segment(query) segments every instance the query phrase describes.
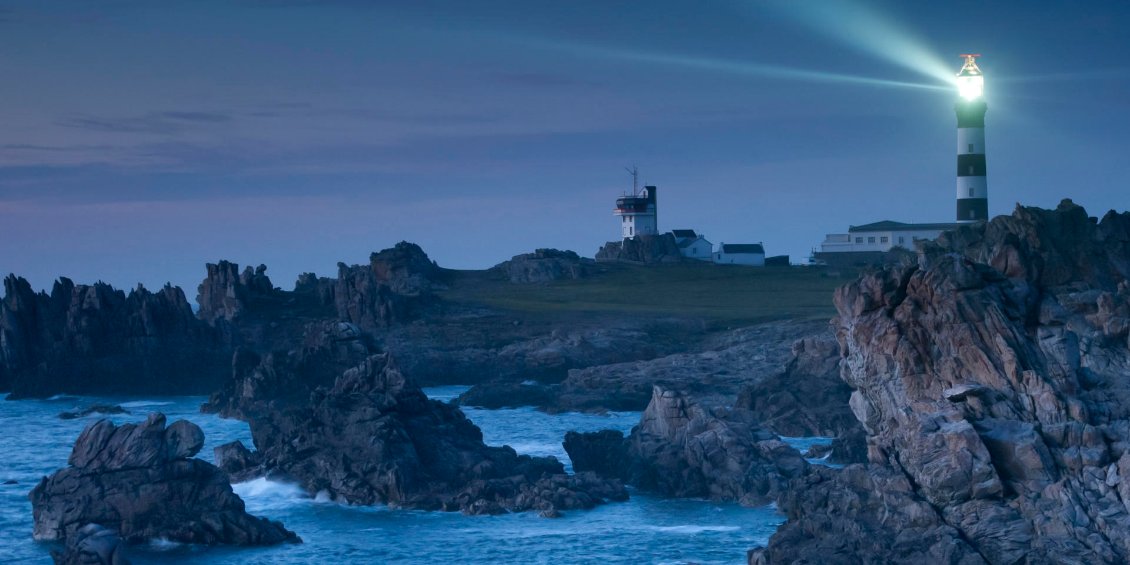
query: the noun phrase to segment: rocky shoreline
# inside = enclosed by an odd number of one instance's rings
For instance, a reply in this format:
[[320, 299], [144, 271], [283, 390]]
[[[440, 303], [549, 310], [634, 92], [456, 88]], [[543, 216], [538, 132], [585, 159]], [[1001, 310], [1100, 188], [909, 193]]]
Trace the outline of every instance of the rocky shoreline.
[[[264, 267], [243, 269], [227, 261], [208, 266], [194, 315], [179, 289], [121, 291], [60, 280], [51, 293], [33, 293], [25, 280], [8, 276], [0, 312], [0, 380], [14, 398], [76, 392], [212, 393], [203, 410], [248, 421], [257, 450], [235, 443], [216, 449], [218, 468], [192, 458], [201, 443], [191, 424], [151, 416], [143, 425], [95, 423], [77, 441], [70, 464], [32, 491], [36, 539], [66, 540], [72, 554], [114, 555], [119, 545], [158, 536], [198, 543], [274, 543], [296, 540], [284, 527], [244, 515], [228, 481], [261, 476], [284, 477], [337, 502], [486, 514], [533, 511], [549, 517], [626, 499], [625, 485], [662, 495], [777, 506], [787, 519], [765, 547], [750, 550], [749, 563], [821, 561], [911, 563], [1130, 562], [1130, 384], [1130, 212], [1094, 218], [1068, 200], [1055, 210], [1018, 207], [1012, 215], [962, 227], [921, 248], [916, 260], [874, 270], [835, 291], [833, 322], [792, 318], [721, 330], [691, 319], [523, 315], [494, 306], [444, 298], [468, 282], [434, 264], [420, 248], [407, 242], [371, 255], [368, 265], [340, 265], [336, 279], [304, 275], [290, 292], [273, 287]], [[546, 412], [643, 410], [633, 431], [570, 432], [562, 440], [578, 474], [566, 474], [561, 461], [489, 446], [458, 406], [533, 406]], [[598, 277], [605, 267], [567, 252], [539, 250], [498, 265], [474, 284], [526, 286]], [[845, 468], [811, 465], [779, 436], [834, 437], [829, 458]], [[212, 518], [166, 523], [156, 518], [154, 492]], [[427, 399], [419, 386], [455, 382], [475, 385], [452, 405]], [[663, 241], [646, 248], [609, 248], [602, 259], [663, 257]], [[124, 518], [96, 501], [130, 498], [138, 517]], [[169, 371], [162, 383], [148, 382], [154, 371]], [[206, 501], [182, 493], [190, 484]]]

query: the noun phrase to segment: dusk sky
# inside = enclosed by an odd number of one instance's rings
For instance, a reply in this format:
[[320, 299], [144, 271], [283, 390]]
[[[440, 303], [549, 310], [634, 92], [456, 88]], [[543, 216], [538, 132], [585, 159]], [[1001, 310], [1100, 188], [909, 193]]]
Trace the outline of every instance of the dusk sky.
[[121, 286], [179, 284], [192, 300], [207, 262], [265, 263], [276, 285], [289, 289], [300, 271], [335, 277], [337, 262], [366, 263], [369, 253], [405, 240], [418, 243], [444, 268], [484, 268], [537, 247], [571, 249], [590, 258], [602, 243], [620, 237], [613, 201], [632, 185], [624, 167], [639, 166], [643, 183], [659, 185], [659, 229], [694, 228], [716, 243], [764, 242], [768, 255], [788, 254], [798, 264], [831, 232], [874, 221], [940, 222], [954, 219], [956, 128], [952, 78], [962, 64], [959, 53], [977, 52], [986, 78], [989, 215], [1009, 214], [1017, 202], [1051, 208], [1068, 196], [1095, 214], [1130, 208], [1130, 2], [573, 1], [85, 1], [0, 0], [0, 271], [24, 275], [42, 289], [60, 275]]

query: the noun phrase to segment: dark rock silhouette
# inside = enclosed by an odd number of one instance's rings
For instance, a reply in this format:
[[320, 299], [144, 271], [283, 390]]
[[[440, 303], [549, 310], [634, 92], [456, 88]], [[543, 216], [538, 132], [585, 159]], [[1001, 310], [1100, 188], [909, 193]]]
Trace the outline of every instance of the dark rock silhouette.
[[58, 418], [66, 420], [71, 419], [75, 419], [93, 414], [103, 414], [107, 415], [114, 414], [128, 414], [130, 413], [119, 405], [114, 405], [94, 404], [83, 409], [74, 411], [66, 411], [59, 413]]
[[517, 255], [491, 268], [505, 275], [511, 283], [542, 283], [565, 279], [580, 279], [590, 275], [597, 269], [593, 260], [579, 257], [575, 252], [552, 249], [538, 249], [531, 253]]
[[627, 439], [620, 432], [606, 431], [583, 434], [568, 432], [564, 445], [577, 471], [592, 470], [602, 475], [617, 477], [640, 488], [678, 497], [704, 497], [716, 500], [734, 500], [747, 505], [762, 505], [776, 498], [790, 479], [802, 476], [809, 466], [797, 451], [780, 441], [774, 433], [759, 427], [749, 411], [718, 407], [706, 407], [678, 393], [655, 387], [651, 403]]
[[643, 235], [607, 243], [599, 249], [595, 256], [595, 261], [616, 261], [638, 263], [665, 263], [680, 262], [685, 260], [672, 233], [668, 233], [656, 235]]
[[240, 317], [248, 307], [248, 303], [259, 297], [272, 295], [276, 290], [266, 273], [267, 267], [261, 264], [254, 270], [249, 266], [240, 274], [238, 264], [223, 260], [218, 263], [206, 265], [207, 274], [205, 280], [199, 285], [197, 300], [199, 307], [198, 315], [200, 319], [212, 324], [219, 320], [233, 321]]
[[[870, 274], [836, 292], [840, 340], [844, 353], [842, 377], [854, 390], [849, 405], [868, 433], [869, 474], [855, 471], [821, 482], [829, 488], [798, 484], [777, 502], [789, 519], [766, 548], [751, 555], [751, 561], [789, 562], [828, 550], [811, 533], [830, 531], [843, 548], [867, 548], [893, 533], [911, 532], [874, 551], [860, 549], [860, 556], [881, 555], [884, 562], [1034, 562], [1119, 563], [1130, 561], [1130, 356], [1130, 213], [1108, 213], [1098, 222], [1068, 200], [1054, 210], [1019, 207], [1010, 215], [956, 229], [923, 248], [919, 264]], [[917, 551], [909, 544], [910, 535], [923, 536]], [[835, 524], [837, 508], [852, 510]]]
[[89, 524], [82, 527], [66, 540], [65, 548], [63, 552], [53, 551], [52, 556], [56, 565], [127, 565], [131, 563], [126, 555], [126, 551], [121, 539], [116, 532], [97, 524]]
[[214, 389], [226, 378], [231, 352], [219, 331], [196, 319], [180, 288], [167, 286], [153, 293], [140, 286], [127, 294], [103, 283], [76, 285], [65, 277], [56, 281], [50, 294], [33, 292], [27, 280], [11, 275], [4, 279], [5, 296], [0, 304], [0, 381], [0, 386], [12, 392], [10, 398], [43, 397], [61, 393], [84, 394], [201, 394]]
[[159, 538], [185, 543], [210, 544], [263, 545], [300, 541], [279, 523], [248, 515], [240, 498], [233, 493], [226, 474], [208, 462], [192, 458], [203, 446], [204, 436], [199, 427], [182, 419], [166, 427], [164, 414], [153, 413], [142, 423], [117, 426], [107, 420], [101, 420], [87, 427], [76, 442], [66, 467], [43, 479], [29, 494], [34, 516], [34, 537], [38, 540], [70, 540], [87, 524], [98, 524], [116, 531], [126, 542], [137, 542]]
[[565, 475], [562, 464], [554, 458], [519, 456], [510, 447], [488, 447], [483, 443], [481, 431], [454, 406], [428, 399], [420, 389], [401, 374], [387, 354], [372, 356], [339, 377], [332, 387], [315, 389], [306, 405], [271, 411], [251, 419], [252, 433], [267, 471], [276, 470], [298, 481], [310, 493], [324, 492], [338, 500], [356, 504], [387, 504], [404, 507], [465, 512], [475, 514], [536, 510], [552, 516], [563, 510], [591, 507], [609, 500], [623, 500], [628, 496], [620, 482], [600, 479], [591, 474]]
[[201, 407], [204, 412], [217, 413], [223, 416], [247, 419], [258, 413], [284, 407], [291, 404], [304, 404], [313, 390], [321, 386], [330, 386], [343, 371], [356, 365], [375, 352], [372, 338], [352, 323], [324, 321], [307, 324], [301, 348], [286, 352], [278, 351], [262, 356], [247, 348], [239, 348], [232, 358], [232, 378]]

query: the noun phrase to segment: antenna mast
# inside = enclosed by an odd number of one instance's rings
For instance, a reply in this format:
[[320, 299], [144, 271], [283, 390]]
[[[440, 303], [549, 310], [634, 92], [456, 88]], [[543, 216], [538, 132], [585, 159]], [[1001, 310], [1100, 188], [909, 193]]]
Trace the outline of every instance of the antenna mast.
[[634, 165], [630, 168], [625, 168], [629, 173], [632, 177], [633, 183], [633, 187], [632, 196], [638, 196], [638, 168]]

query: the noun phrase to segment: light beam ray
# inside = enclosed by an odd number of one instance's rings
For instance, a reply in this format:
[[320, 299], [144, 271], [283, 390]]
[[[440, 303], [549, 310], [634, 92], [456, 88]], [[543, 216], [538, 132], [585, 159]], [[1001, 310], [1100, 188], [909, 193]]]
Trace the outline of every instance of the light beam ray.
[[525, 38], [520, 40], [524, 45], [565, 52], [579, 56], [682, 67], [695, 70], [737, 75], [770, 77], [817, 82], [837, 82], [876, 86], [908, 88], [946, 90], [946, 86], [910, 82], [806, 69], [785, 67], [756, 62], [661, 53], [648, 53], [616, 48], [562, 43], [540, 39]]
[[875, 57], [896, 65], [936, 79], [951, 86], [955, 80], [953, 66], [926, 47], [925, 43], [906, 32], [893, 22], [887, 20], [865, 7], [851, 1], [833, 2], [814, 2], [775, 0], [760, 0], [755, 5], [746, 0], [740, 0], [739, 5], [749, 13], [766, 8]]

